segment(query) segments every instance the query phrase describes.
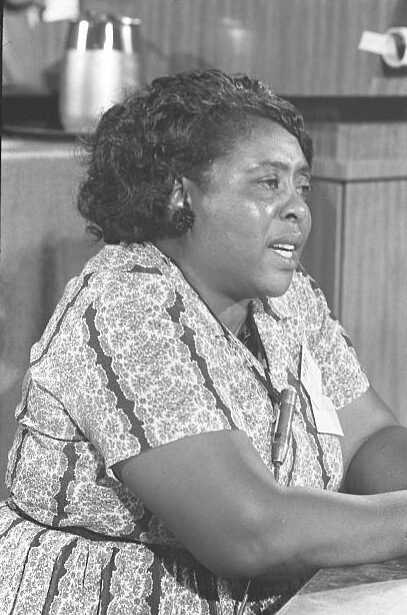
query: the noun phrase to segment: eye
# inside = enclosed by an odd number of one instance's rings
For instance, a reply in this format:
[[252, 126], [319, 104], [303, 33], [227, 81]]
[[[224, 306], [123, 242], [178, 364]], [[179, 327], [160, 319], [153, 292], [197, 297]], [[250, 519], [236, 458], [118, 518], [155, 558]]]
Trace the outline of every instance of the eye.
[[280, 183], [278, 178], [267, 178], [259, 180], [259, 183], [267, 188], [267, 189], [272, 190], [278, 190]]
[[304, 181], [297, 186], [297, 192], [305, 199], [310, 195], [312, 188], [310, 181]]

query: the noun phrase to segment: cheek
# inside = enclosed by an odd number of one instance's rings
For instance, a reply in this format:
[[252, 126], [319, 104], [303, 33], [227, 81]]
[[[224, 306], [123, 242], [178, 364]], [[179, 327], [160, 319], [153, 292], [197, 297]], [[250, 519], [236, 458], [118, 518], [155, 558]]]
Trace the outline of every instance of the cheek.
[[242, 266], [242, 260], [252, 255], [258, 256], [263, 247], [270, 223], [270, 219], [265, 208], [248, 200], [243, 200], [238, 195], [222, 200], [218, 200], [215, 207], [211, 207], [210, 215], [205, 218], [205, 239], [215, 250], [217, 254], [221, 252], [228, 261], [232, 259], [239, 260], [239, 266]]
[[248, 205], [243, 208], [236, 207], [230, 211], [224, 222], [224, 226], [230, 234], [241, 237], [248, 242], [261, 240], [267, 232], [269, 224], [269, 219], [265, 211], [254, 205]]
[[251, 255], [252, 256], [257, 258], [263, 250], [264, 242], [265, 244], [264, 226], [254, 220], [248, 221], [246, 218], [241, 220], [236, 220], [226, 231], [226, 243], [229, 244], [231, 251], [239, 255], [241, 259], [250, 260]]

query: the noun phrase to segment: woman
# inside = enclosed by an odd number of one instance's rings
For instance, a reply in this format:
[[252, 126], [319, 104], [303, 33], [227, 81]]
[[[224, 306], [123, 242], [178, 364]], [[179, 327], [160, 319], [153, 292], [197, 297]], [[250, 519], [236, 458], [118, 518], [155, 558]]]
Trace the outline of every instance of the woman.
[[[298, 111], [257, 81], [209, 70], [161, 78], [105, 113], [91, 141], [87, 177], [80, 189], [79, 208], [96, 234], [107, 244], [68, 285], [40, 341], [34, 345], [17, 417], [19, 426], [9, 460], [7, 479], [10, 495], [0, 514], [0, 602], [3, 613], [233, 614], [246, 605], [246, 613], [274, 613], [300, 577], [318, 567], [378, 561], [407, 554], [406, 432], [372, 390], [342, 329], [331, 317], [323, 295], [298, 263], [311, 227], [309, 201], [312, 146]], [[295, 392], [292, 426], [280, 459], [272, 459], [272, 445], [283, 390]]]

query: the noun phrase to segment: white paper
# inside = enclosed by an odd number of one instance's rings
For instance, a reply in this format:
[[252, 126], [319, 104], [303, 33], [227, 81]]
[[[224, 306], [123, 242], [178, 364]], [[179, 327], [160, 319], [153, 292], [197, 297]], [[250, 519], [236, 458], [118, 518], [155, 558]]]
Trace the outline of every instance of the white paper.
[[[384, 34], [368, 31], [363, 32], [358, 48], [360, 50], [380, 55], [385, 63], [390, 67], [395, 68], [399, 68], [407, 65], [407, 27], [395, 27], [389, 29]], [[401, 41], [404, 45], [404, 52], [399, 50], [397, 43]]]
[[322, 385], [322, 377], [320, 369], [309, 350], [305, 339], [302, 344], [301, 361], [301, 381], [309, 396], [316, 427], [318, 432], [340, 436], [344, 435], [336, 410], [330, 398], [324, 395]]
[[316, 427], [319, 433], [323, 433], [340, 436], [344, 435], [337, 412], [330, 398], [322, 394], [320, 395], [311, 397], [311, 401]]
[[358, 49], [380, 55], [383, 55], [389, 51], [389, 45], [393, 47], [393, 51], [395, 51], [395, 44], [394, 40], [386, 35], [370, 31], [363, 31], [361, 39], [359, 43]]
[[49, 22], [67, 20], [74, 20], [78, 19], [80, 11], [79, 0], [45, 0], [44, 6], [45, 7], [41, 17], [44, 22]]

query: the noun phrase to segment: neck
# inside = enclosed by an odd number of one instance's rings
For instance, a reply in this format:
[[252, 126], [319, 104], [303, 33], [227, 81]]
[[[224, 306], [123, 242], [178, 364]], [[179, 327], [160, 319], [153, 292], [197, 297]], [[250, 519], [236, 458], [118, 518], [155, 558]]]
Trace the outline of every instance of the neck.
[[198, 293], [207, 304], [218, 320], [236, 335], [237, 335], [247, 316], [247, 312], [250, 299], [236, 300], [223, 293], [206, 281], [206, 280], [184, 255], [182, 249], [174, 249], [175, 244], [170, 241], [164, 239], [155, 241], [157, 247], [174, 261], [182, 272], [185, 278]]
[[231, 331], [237, 336], [242, 326], [245, 321], [247, 316], [249, 300], [245, 300], [244, 302], [236, 303], [224, 309], [219, 315], [217, 314], [218, 319]]

